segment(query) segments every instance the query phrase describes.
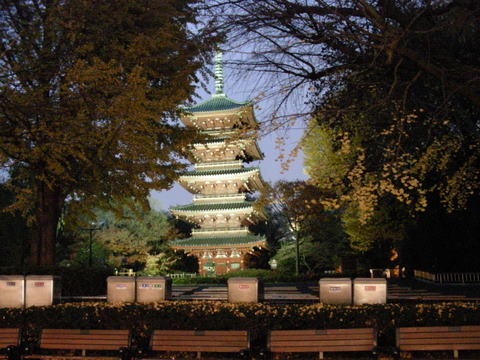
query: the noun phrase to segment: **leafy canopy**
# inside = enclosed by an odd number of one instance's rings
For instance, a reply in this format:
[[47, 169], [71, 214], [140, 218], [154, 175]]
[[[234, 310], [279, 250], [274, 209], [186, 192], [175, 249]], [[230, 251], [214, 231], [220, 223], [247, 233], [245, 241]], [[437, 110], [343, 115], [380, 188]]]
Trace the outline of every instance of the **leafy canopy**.
[[[7, 169], [15, 165], [20, 170], [14, 173], [10, 183], [16, 194], [16, 201], [9, 209], [18, 209], [29, 216], [36, 228], [30, 248], [33, 261], [52, 264], [56, 226], [66, 199], [71, 209], [78, 205], [85, 209], [111, 204], [111, 199], [137, 198], [146, 199], [150, 190], [168, 188], [184, 166], [180, 160], [184, 148], [194, 135], [191, 130], [180, 127], [175, 119], [178, 105], [190, 97], [206, 56], [218, 39], [197, 21], [196, 0], [121, 0], [112, 1], [74, 0], [59, 1], [40, 0], [5, 0], [0, 3], [0, 165]], [[25, 187], [14, 186], [21, 181], [29, 185]]]

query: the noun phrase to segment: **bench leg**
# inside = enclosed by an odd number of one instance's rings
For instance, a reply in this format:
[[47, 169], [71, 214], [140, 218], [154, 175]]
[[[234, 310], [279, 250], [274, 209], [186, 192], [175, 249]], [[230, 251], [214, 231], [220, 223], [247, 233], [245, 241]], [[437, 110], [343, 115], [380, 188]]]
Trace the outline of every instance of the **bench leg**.
[[324, 353], [323, 352], [319, 352], [319, 359], [322, 360], [324, 359]]
[[459, 357], [459, 351], [457, 350], [453, 350], [454, 359], [458, 359]]
[[197, 357], [195, 358], [200, 359], [201, 359], [201, 352], [197, 352]]

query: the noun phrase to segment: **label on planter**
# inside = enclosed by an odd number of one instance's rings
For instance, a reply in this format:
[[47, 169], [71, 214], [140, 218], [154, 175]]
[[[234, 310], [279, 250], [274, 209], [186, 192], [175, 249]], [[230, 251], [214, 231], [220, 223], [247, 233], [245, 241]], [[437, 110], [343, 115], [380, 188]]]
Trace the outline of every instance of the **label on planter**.
[[364, 289], [366, 291], [376, 291], [376, 286], [365, 286]]
[[125, 284], [116, 284], [116, 289], [124, 290], [127, 289], [127, 285]]
[[250, 286], [246, 284], [240, 284], [242, 285], [238, 285], [238, 288], [241, 290], [245, 290], [250, 288]]
[[329, 292], [332, 293], [336, 293], [341, 291], [341, 287], [337, 286], [330, 286], [329, 288]]
[[153, 288], [160, 289], [162, 288], [162, 284], [153, 284]]
[[150, 286], [150, 285], [146, 283], [143, 283], [138, 287], [143, 288], [149, 288]]
[[43, 282], [34, 282], [34, 287], [44, 287], [45, 285], [45, 283]]

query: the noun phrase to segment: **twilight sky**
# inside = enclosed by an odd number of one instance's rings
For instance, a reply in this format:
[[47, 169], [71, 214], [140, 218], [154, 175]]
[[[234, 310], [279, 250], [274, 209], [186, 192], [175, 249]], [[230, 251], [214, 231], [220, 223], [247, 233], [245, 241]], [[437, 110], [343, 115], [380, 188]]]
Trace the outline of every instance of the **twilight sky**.
[[[287, 130], [281, 130], [274, 133], [269, 133], [264, 135], [258, 139], [260, 148], [264, 155], [264, 160], [251, 162], [245, 166], [248, 167], [259, 166], [264, 180], [272, 183], [282, 179], [286, 180], [307, 179], [303, 171], [303, 161], [301, 152], [290, 165], [288, 171], [282, 171], [281, 160], [277, 158], [282, 152], [276, 148], [276, 141], [279, 136], [285, 138], [285, 144], [283, 153], [287, 159], [289, 151], [294, 148], [303, 133], [303, 129], [299, 127], [294, 127]], [[267, 85], [252, 81], [245, 77], [236, 75], [233, 70], [225, 66], [224, 71], [224, 92], [230, 98], [237, 101], [247, 101], [255, 98], [263, 91], [261, 87]], [[173, 188], [167, 191], [156, 191], [152, 192], [154, 207], [159, 209], [168, 210], [170, 206], [190, 204], [193, 196], [176, 183]], [[272, 101], [264, 100], [258, 104], [261, 108], [255, 107], [255, 114], [258, 122], [262, 122], [270, 118], [273, 105]], [[199, 103], [210, 98], [211, 94], [208, 94], [200, 89], [198, 93], [200, 97], [195, 103]], [[213, 77], [208, 87], [212, 94], [214, 91]], [[228, 58], [228, 54], [223, 56]], [[256, 86], [252, 86], [255, 82]]]

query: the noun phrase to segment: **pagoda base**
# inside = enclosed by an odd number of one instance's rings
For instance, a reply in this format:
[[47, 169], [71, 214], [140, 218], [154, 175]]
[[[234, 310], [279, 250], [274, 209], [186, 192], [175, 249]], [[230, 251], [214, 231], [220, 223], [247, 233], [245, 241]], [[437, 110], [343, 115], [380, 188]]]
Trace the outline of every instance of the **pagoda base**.
[[228, 238], [224, 237], [205, 238], [201, 237], [193, 237], [186, 239], [181, 239], [174, 241], [171, 245], [173, 249], [185, 251], [188, 254], [196, 257], [199, 265], [199, 272], [201, 276], [216, 275], [222, 275], [234, 271], [246, 269], [245, 255], [254, 253], [256, 248], [264, 248], [266, 243], [264, 237], [249, 234], [245, 236]]

